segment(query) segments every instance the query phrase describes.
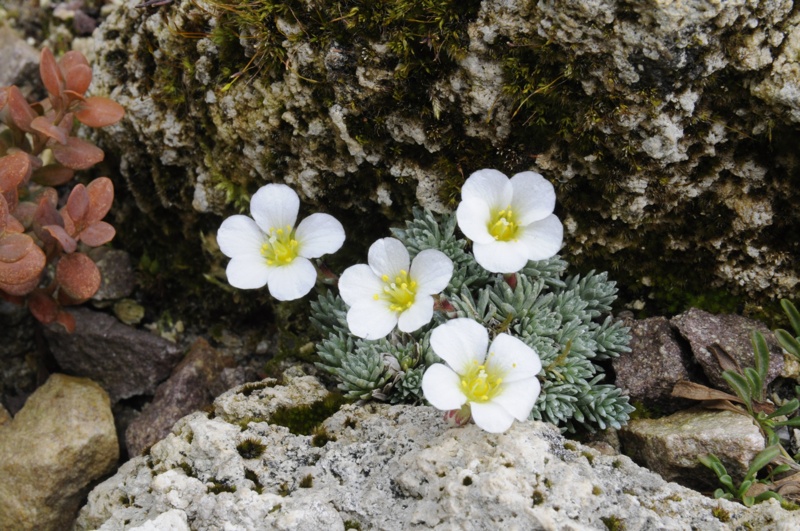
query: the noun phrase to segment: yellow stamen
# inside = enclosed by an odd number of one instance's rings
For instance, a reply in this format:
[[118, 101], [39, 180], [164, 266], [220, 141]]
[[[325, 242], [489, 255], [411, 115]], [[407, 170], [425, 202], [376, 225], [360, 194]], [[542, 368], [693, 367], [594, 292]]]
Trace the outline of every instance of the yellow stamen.
[[374, 300], [384, 299], [389, 302], [389, 310], [399, 313], [405, 311], [411, 307], [415, 300], [417, 283], [409, 278], [407, 271], [401, 270], [399, 275], [395, 277], [393, 283], [388, 275], [382, 275], [381, 279], [385, 284], [382, 291], [373, 295]]
[[515, 215], [510, 206], [503, 210], [501, 210], [492, 216], [487, 226], [489, 233], [493, 236], [495, 240], [502, 241], [507, 241], [516, 240], [516, 236], [519, 227]]
[[267, 239], [263, 244], [261, 248], [261, 254], [266, 260], [267, 265], [274, 266], [280, 266], [287, 265], [293, 261], [298, 255], [299, 247], [299, 243], [294, 237], [294, 231], [291, 226], [286, 226], [285, 230], [282, 228], [270, 228]]
[[461, 389], [467, 397], [469, 402], [486, 402], [496, 396], [500, 389], [503, 381], [502, 375], [492, 370], [487, 371], [486, 365], [480, 364], [473, 359], [473, 365], [466, 374], [462, 375], [461, 384]]

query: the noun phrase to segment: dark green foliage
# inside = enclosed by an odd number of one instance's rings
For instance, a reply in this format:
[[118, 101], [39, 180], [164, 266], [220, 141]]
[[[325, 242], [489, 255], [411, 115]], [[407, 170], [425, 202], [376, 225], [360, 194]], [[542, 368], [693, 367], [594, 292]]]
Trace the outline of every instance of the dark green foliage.
[[267, 448], [260, 440], [252, 438], [248, 438], [237, 445], [236, 449], [243, 459], [255, 459], [261, 456]]
[[558, 257], [528, 264], [520, 273], [506, 277], [489, 273], [479, 266], [468, 251], [468, 242], [455, 235], [455, 215], [437, 216], [427, 211], [415, 210], [413, 219], [402, 229], [393, 230], [393, 235], [404, 243], [412, 256], [425, 249], [439, 249], [454, 261], [454, 275], [438, 302], [442, 310], [435, 312], [432, 323], [412, 334], [394, 332], [384, 339], [369, 341], [350, 336], [346, 322], [346, 304], [330, 291], [312, 303], [312, 320], [324, 334], [316, 349], [321, 360], [316, 365], [334, 376], [347, 397], [392, 402], [416, 403], [423, 399], [420, 386], [425, 369], [439, 360], [429, 345], [430, 332], [436, 326], [453, 317], [469, 317], [483, 324], [493, 336], [504, 331], [514, 335], [536, 350], [542, 361], [542, 391], [531, 417], [551, 422], [566, 430], [618, 427], [627, 422], [632, 407], [619, 388], [605, 381], [604, 369], [597, 362], [613, 358], [628, 350], [629, 334], [627, 329], [608, 315], [616, 295], [615, 283], [608, 280], [606, 273], [564, 276], [567, 264]]
[[346, 402], [340, 394], [331, 393], [324, 399], [309, 405], [305, 405], [290, 407], [282, 407], [277, 409], [270, 417], [270, 423], [283, 426], [289, 428], [290, 432], [296, 435], [312, 435], [319, 424], [332, 415]]

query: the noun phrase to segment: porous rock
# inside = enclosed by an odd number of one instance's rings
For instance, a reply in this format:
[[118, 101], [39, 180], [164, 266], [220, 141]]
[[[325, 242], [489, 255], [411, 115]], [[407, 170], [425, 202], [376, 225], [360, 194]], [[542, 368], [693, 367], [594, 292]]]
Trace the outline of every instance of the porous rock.
[[[800, 91], [795, 49], [800, 41], [800, 14], [789, 0], [754, 2], [656, 2], [644, 3], [502, 0], [457, 3], [441, 34], [430, 23], [426, 40], [402, 34], [414, 20], [387, 20], [388, 14], [371, 12], [356, 24], [340, 13], [325, 12], [334, 2], [300, 3], [289, 14], [262, 18], [263, 27], [242, 21], [239, 10], [220, 10], [213, 1], [181, 0], [170, 5], [170, 24], [164, 24], [162, 10], [139, 10], [123, 2], [96, 31], [94, 94], [111, 96], [127, 109], [123, 122], [102, 132], [102, 143], [121, 156], [121, 172], [139, 211], [171, 229], [151, 239], [173, 239], [177, 230], [187, 236], [178, 245], [199, 245], [198, 232], [219, 226], [216, 214], [234, 214], [247, 194], [266, 182], [283, 181], [296, 188], [305, 204], [341, 215], [345, 228], [363, 234], [364, 245], [406, 216], [415, 203], [439, 211], [453, 208], [464, 177], [483, 166], [511, 173], [536, 168], [555, 184], [571, 262], [616, 271], [629, 290], [652, 294], [710, 291], [768, 298], [793, 295], [800, 278], [798, 249], [786, 235], [798, 225], [798, 157], [794, 139], [800, 123]], [[231, 84], [231, 72], [244, 67], [256, 53], [253, 67]], [[408, 14], [411, 19], [439, 16], [428, 12]]]
[[624, 452], [640, 464], [658, 473], [668, 481], [674, 481], [699, 490], [712, 491], [718, 487], [718, 479], [713, 472], [698, 461], [698, 457], [713, 453], [719, 458], [735, 481], [741, 482], [753, 458], [765, 448], [763, 435], [750, 417], [730, 411], [692, 409], [677, 412], [672, 415], [655, 419], [635, 419], [620, 430], [619, 435]]
[[43, 367], [35, 344], [36, 330], [35, 319], [31, 316], [26, 307], [10, 303], [0, 299], [0, 398], [13, 414], [21, 408], [26, 397], [37, 388], [38, 370]]
[[671, 322], [682, 336], [689, 342], [694, 358], [700, 365], [712, 385], [720, 389], [732, 390], [721, 376], [723, 370], [713, 351], [715, 347], [720, 348], [737, 363], [741, 369], [754, 366], [754, 349], [751, 338], [754, 331], [762, 332], [770, 350], [769, 367], [764, 384], [768, 384], [782, 373], [784, 362], [782, 350], [770, 331], [764, 324], [740, 315], [730, 314], [715, 315], [695, 308], [672, 318]]
[[108, 395], [101, 387], [87, 379], [54, 374], [30, 396], [25, 405], [9, 423], [0, 426], [0, 528], [18, 531], [58, 531], [69, 529], [81, 504], [92, 484], [114, 469], [118, 458], [118, 443]]
[[619, 357], [612, 360], [612, 364], [616, 377], [615, 384], [627, 393], [633, 403], [640, 403], [645, 407], [664, 413], [672, 413], [687, 406], [689, 402], [671, 396], [674, 385], [680, 380], [692, 380], [697, 368], [691, 357], [691, 353], [686, 351], [670, 325], [669, 320], [662, 316], [641, 320], [631, 320], [625, 324], [630, 327], [631, 333], [630, 351], [621, 353]]
[[166, 436], [174, 423], [184, 416], [211, 404], [214, 398], [224, 390], [220, 388], [220, 376], [225, 367], [232, 365], [233, 360], [216, 350], [206, 340], [199, 338], [191, 347], [188, 353], [173, 370], [169, 378], [157, 388], [153, 399], [144, 409], [128, 426], [125, 432], [125, 442], [128, 453], [132, 456], [139, 455], [143, 450]]
[[662, 529], [724, 530], [745, 526], [760, 528], [768, 523], [800, 526], [800, 515], [783, 511], [773, 500], [748, 509], [739, 504], [708, 498], [637, 466], [627, 456], [606, 457], [578, 443], [565, 440], [553, 426], [538, 422], [515, 423], [505, 434], [489, 434], [472, 425], [453, 427], [445, 423], [441, 412], [425, 406], [347, 405], [326, 420], [314, 436], [292, 434], [287, 428], [259, 420], [270, 402], [314, 388], [312, 377], [291, 378], [285, 386], [264, 387], [244, 395], [245, 386], [218, 397], [215, 411], [228, 411], [226, 418], [196, 412], [178, 422], [169, 436], [152, 447], [149, 455], [130, 460], [111, 478], [91, 492], [76, 524], [76, 529], [118, 530], [142, 525], [149, 530], [157, 519], [183, 514], [195, 529], [241, 528], [250, 530], [365, 529], [604, 529], [613, 521], [629, 530]]
[[63, 371], [74, 375], [87, 377], [98, 383], [108, 392], [112, 402], [133, 396], [154, 393], [157, 385], [167, 378], [182, 354], [181, 350], [174, 344], [152, 333], [124, 325], [108, 314], [81, 307], [67, 310], [75, 317], [76, 327], [74, 333], [68, 333], [61, 326], [53, 325], [44, 328], [44, 334], [53, 355]]
[[0, 24], [0, 56], [4, 57], [0, 68], [0, 87], [12, 85], [17, 85], [25, 96], [38, 97], [43, 89], [38, 82], [39, 62], [39, 52], [22, 38], [16, 31], [4, 24]]

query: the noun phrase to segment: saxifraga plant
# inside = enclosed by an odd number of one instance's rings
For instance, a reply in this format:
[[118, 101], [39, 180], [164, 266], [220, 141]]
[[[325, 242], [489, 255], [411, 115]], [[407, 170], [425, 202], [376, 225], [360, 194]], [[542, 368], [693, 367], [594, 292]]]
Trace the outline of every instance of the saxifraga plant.
[[103, 220], [114, 199], [113, 183], [106, 177], [97, 178], [87, 185], [77, 184], [73, 186], [65, 202], [60, 200], [56, 187], [70, 183], [77, 170], [86, 170], [104, 159], [104, 152], [92, 143], [72, 135], [76, 120], [89, 127], [103, 127], [119, 122], [125, 110], [107, 97], [85, 97], [92, 79], [92, 70], [84, 56], [76, 51], [68, 52], [57, 62], [51, 51], [45, 48], [41, 53], [40, 76], [49, 96], [40, 102], [28, 103], [17, 86], [0, 87], [0, 297], [19, 304], [26, 304], [33, 315], [44, 324], [58, 322], [71, 332], [75, 326], [74, 318], [61, 306], [79, 304], [89, 299], [99, 288], [101, 280], [99, 269], [83, 250], [105, 244], [115, 236], [115, 229]]
[[335, 377], [341, 390], [351, 399], [373, 399], [393, 403], [422, 401], [421, 378], [427, 367], [439, 361], [429, 344], [431, 330], [451, 318], [468, 317], [482, 324], [495, 335], [504, 332], [514, 335], [536, 350], [542, 361], [543, 369], [540, 376], [542, 391], [530, 418], [548, 421], [567, 431], [602, 429], [624, 425], [633, 408], [618, 387], [604, 381], [606, 375], [600, 363], [629, 350], [629, 330], [609, 315], [617, 289], [605, 274], [591, 272], [584, 276], [565, 276], [567, 263], [558, 257], [528, 264], [521, 272], [511, 275], [489, 273], [477, 264], [468, 249], [468, 241], [456, 235], [456, 215], [439, 216], [416, 208], [413, 219], [402, 229], [393, 229], [393, 236], [404, 243], [412, 257], [424, 249], [439, 249], [453, 261], [454, 273], [450, 283], [438, 299], [433, 322], [411, 334], [394, 331], [388, 337], [375, 341], [362, 340], [350, 334], [346, 319], [347, 307], [338, 295], [328, 292], [312, 304], [312, 320], [322, 332], [322, 340], [318, 343], [319, 367]]

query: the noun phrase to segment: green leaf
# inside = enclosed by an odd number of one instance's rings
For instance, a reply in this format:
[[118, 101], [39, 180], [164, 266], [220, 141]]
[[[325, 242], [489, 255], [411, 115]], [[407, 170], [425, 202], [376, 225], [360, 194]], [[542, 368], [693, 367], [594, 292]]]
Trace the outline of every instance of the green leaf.
[[781, 453], [781, 447], [778, 445], [771, 445], [760, 452], [752, 461], [745, 477], [746, 478], [754, 478], [759, 470], [767, 465]]
[[784, 421], [779, 421], [774, 423], [774, 426], [779, 427], [779, 426], [783, 426], [800, 427], [800, 417], [794, 417]]
[[736, 394], [744, 401], [749, 411], [752, 411], [752, 397], [750, 393], [750, 388], [747, 381], [743, 375], [730, 371], [723, 371], [722, 376], [731, 387]]
[[784, 416], [788, 415], [796, 410], [800, 407], [800, 401], [796, 398], [792, 399], [768, 415], [767, 418], [771, 419], [775, 417]]
[[763, 401], [763, 380], [758, 372], [752, 368], [748, 367], [744, 369], [744, 373], [750, 393], [754, 400], [759, 402]]
[[775, 336], [782, 348], [800, 360], [800, 342], [784, 329], [778, 329], [774, 331]]
[[[769, 365], [770, 355], [768, 346], [764, 337], [759, 331], [754, 331], [751, 338], [754, 349], [754, 353], [755, 369], [759, 376], [761, 384], [766, 381]], [[761, 386], [759, 388], [759, 395], [760, 397]]]
[[742, 498], [742, 502], [745, 506], [749, 508], [750, 507], [754, 504], [754, 498], [751, 496], [743, 496]]
[[794, 331], [796, 336], [800, 337], [800, 314], [794, 304], [787, 299], [781, 299], [781, 305], [789, 320]]
[[757, 504], [769, 498], [775, 499], [782, 503], [783, 497], [776, 492], [772, 491], [765, 491], [756, 496], [754, 500]]

